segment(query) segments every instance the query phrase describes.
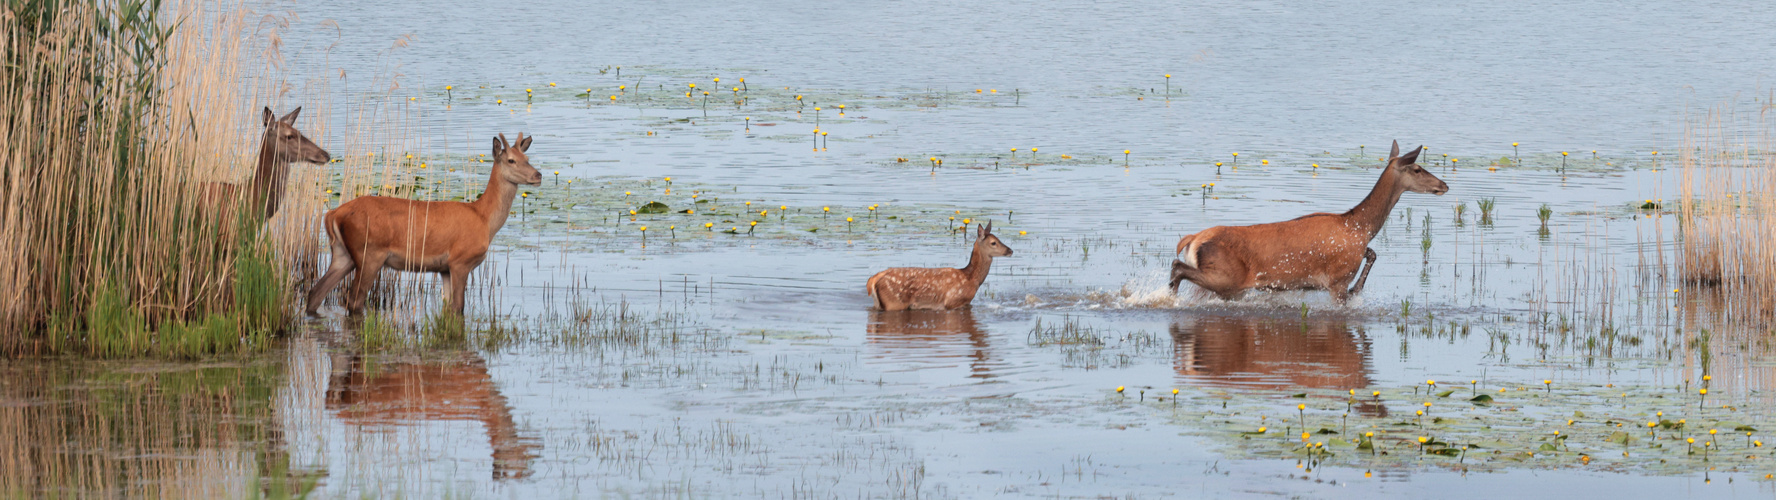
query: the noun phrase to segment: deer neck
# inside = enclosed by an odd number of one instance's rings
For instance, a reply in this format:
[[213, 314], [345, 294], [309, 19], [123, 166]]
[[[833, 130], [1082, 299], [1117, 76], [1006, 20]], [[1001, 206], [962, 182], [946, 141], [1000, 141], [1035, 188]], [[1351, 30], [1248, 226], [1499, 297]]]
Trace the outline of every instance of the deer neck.
[[984, 282], [988, 275], [993, 258], [977, 248], [971, 254], [970, 260], [967, 265], [960, 269], [968, 279], [972, 287], [977, 288]]
[[263, 138], [254, 174], [248, 183], [248, 207], [256, 214], [260, 215], [265, 219], [271, 218], [277, 211], [284, 193], [286, 181], [291, 163], [287, 161], [279, 161], [275, 146], [276, 140], [274, 136], [268, 134]]
[[488, 225], [488, 234], [490, 238], [500, 230], [509, 217], [511, 207], [518, 191], [516, 185], [504, 179], [502, 175], [503, 169], [496, 164], [485, 191], [476, 201], [471, 204], [484, 218]]
[[1371, 240], [1381, 230], [1404, 191], [1404, 187], [1400, 182], [1400, 176], [1396, 169], [1390, 166], [1386, 168], [1368, 196], [1352, 209], [1344, 214], [1347, 219], [1367, 234]]

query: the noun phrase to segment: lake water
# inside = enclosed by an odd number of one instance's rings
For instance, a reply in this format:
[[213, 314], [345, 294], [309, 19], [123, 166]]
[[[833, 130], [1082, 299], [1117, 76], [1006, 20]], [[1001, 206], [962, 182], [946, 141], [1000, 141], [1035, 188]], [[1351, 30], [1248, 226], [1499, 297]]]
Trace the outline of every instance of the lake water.
[[[333, 102], [305, 120], [336, 157], [394, 154], [353, 110], [366, 99], [415, 116], [416, 163], [394, 166], [427, 198], [474, 196], [491, 135], [535, 134], [530, 158], [545, 175], [504, 230], [471, 291], [471, 326], [512, 330], [508, 339], [453, 348], [364, 350], [337, 306], [264, 360], [207, 364], [11, 362], [7, 398], [17, 420], [15, 445], [43, 464], [105, 463], [76, 489], [230, 497], [254, 488], [203, 490], [200, 483], [297, 484], [325, 497], [1221, 497], [1772, 496], [1770, 452], [1727, 436], [1705, 456], [1681, 440], [1706, 425], [1770, 427], [1772, 373], [1766, 328], [1724, 324], [1719, 301], [1668, 278], [1676, 257], [1670, 213], [1634, 207], [1677, 197], [1675, 159], [1691, 119], [1720, 102], [1755, 110], [1769, 77], [1776, 5], [1553, 2], [1434, 6], [1389, 2], [1177, 4], [883, 2], [857, 5], [803, 2], [716, 5], [692, 2], [472, 4], [324, 1], [262, 7], [283, 19], [292, 104]], [[1261, 223], [1350, 208], [1371, 189], [1391, 141], [1430, 148], [1420, 162], [1450, 185], [1447, 196], [1407, 193], [1372, 246], [1381, 257], [1362, 297], [1342, 308], [1320, 293], [1263, 293], [1235, 303], [1171, 294], [1164, 286], [1177, 237], [1216, 225]], [[971, 312], [871, 313], [862, 282], [887, 266], [961, 266], [970, 247], [961, 223], [988, 220], [1016, 255], [999, 259]], [[1416, 435], [1474, 446], [1455, 457], [1413, 450]], [[33, 493], [69, 487], [41, 478], [3, 486]], [[1695, 421], [1639, 437], [1644, 420]], [[1389, 436], [1365, 449], [1348, 426]], [[669, 205], [667, 214], [625, 214], [652, 200]], [[1298, 446], [1304, 425], [1315, 435], [1331, 449]], [[1492, 406], [1464, 401], [1478, 393], [1499, 395]], [[1618, 427], [1643, 441], [1616, 443]]]

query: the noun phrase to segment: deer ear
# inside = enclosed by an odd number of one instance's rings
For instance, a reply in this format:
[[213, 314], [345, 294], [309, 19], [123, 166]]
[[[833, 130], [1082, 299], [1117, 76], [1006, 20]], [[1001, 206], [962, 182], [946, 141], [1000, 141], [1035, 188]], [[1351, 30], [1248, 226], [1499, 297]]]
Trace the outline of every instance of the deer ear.
[[986, 226], [983, 224], [977, 224], [977, 239], [984, 239], [987, 234]]
[[298, 107], [278, 120], [286, 125], [294, 126], [295, 121], [301, 111], [301, 107]]
[[1400, 151], [1398, 143], [1396, 139], [1393, 143], [1391, 151], [1389, 155], [1390, 159], [1396, 158], [1400, 156]]
[[985, 234], [990, 235], [992, 234], [992, 223], [990, 219], [985, 226]]
[[1403, 165], [1412, 164], [1416, 162], [1422, 151], [1422, 145], [1403, 156], [1399, 158], [1399, 163]]
[[272, 111], [269, 107], [264, 107], [262, 112], [263, 116], [263, 126], [270, 126], [275, 119], [275, 116]]
[[516, 146], [519, 151], [523, 152], [527, 152], [535, 136], [525, 136], [520, 132], [520, 138]]
[[506, 147], [504, 141], [504, 137], [502, 133], [494, 138], [493, 137], [492, 155], [496, 160], [504, 151]]

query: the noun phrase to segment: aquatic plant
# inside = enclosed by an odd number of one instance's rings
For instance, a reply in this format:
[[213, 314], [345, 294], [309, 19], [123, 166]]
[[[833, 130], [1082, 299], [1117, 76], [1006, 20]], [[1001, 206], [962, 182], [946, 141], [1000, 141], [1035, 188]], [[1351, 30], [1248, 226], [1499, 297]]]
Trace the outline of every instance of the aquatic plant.
[[1481, 211], [1480, 225], [1486, 226], [1492, 224], [1492, 215], [1496, 206], [1496, 198], [1481, 198], [1478, 202], [1478, 206]]
[[[1425, 395], [1420, 387], [1394, 387], [1371, 391], [1368, 398], [1357, 398], [1355, 391], [1310, 390], [1304, 393], [1200, 388], [1172, 396], [1173, 401], [1141, 405], [1218, 444], [1218, 451], [1233, 459], [1306, 459], [1317, 465], [1374, 468], [1388, 467], [1441, 468], [1466, 471], [1490, 471], [1527, 468], [1552, 469], [1583, 467], [1603, 459], [1611, 470], [1660, 475], [1687, 474], [1704, 470], [1723, 472], [1760, 472], [1770, 456], [1755, 436], [1762, 424], [1776, 417], [1765, 405], [1687, 407], [1676, 387], [1623, 387], [1610, 384], [1552, 389], [1552, 380], [1544, 380], [1544, 392], [1513, 385], [1501, 386], [1496, 393], [1456, 397], [1452, 389]], [[1266, 426], [1268, 417], [1296, 409], [1297, 417], [1280, 436]], [[1729, 445], [1720, 438], [1723, 430], [1747, 434], [1743, 445]], [[1340, 420], [1337, 426], [1313, 424], [1308, 412]], [[1667, 418], [1662, 408], [1689, 413], [1687, 418]], [[1360, 406], [1361, 412], [1335, 406], [1337, 402]], [[1438, 399], [1456, 404], [1436, 404], [1437, 416], [1428, 411]]]

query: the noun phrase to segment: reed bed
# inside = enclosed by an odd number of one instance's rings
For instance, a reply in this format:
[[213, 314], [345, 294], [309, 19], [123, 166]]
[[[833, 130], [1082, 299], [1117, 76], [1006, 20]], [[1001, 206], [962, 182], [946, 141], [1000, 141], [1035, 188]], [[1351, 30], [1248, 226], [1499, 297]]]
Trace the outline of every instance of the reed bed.
[[9, 354], [71, 352], [100, 356], [132, 355], [158, 348], [193, 354], [246, 347], [282, 321], [283, 281], [250, 221], [228, 229], [226, 217], [203, 217], [197, 209], [198, 181], [252, 162], [245, 134], [251, 121], [249, 69], [240, 64], [245, 11], [215, 13], [196, 3], [174, 3], [30, 0], [6, 3], [0, 49], [7, 61], [0, 79], [0, 130], [6, 157], [0, 177], [0, 281], [7, 289], [0, 303], [0, 348]]
[[1679, 161], [1679, 203], [1675, 210], [1680, 224], [1677, 271], [1682, 282], [1690, 286], [1718, 288], [1726, 307], [1720, 311], [1723, 318], [1764, 323], [1776, 318], [1776, 158], [1766, 154], [1776, 142], [1776, 109], [1766, 103], [1753, 115], [1738, 115], [1728, 106], [1717, 107], [1690, 125]]
[[[418, 108], [393, 96], [403, 90], [389, 78], [371, 78], [372, 95], [360, 96], [339, 118], [350, 120], [344, 144], [329, 144], [327, 98], [347, 82], [343, 72], [314, 71], [335, 76], [290, 84], [280, 36], [293, 19], [256, 15], [232, 0], [20, 0], [0, 6], [0, 138], [5, 146], [0, 171], [0, 325], [0, 355], [77, 354], [96, 357], [155, 356], [186, 358], [257, 351], [286, 326], [301, 297], [293, 292], [316, 274], [320, 213], [341, 199], [326, 192], [360, 194], [416, 167], [406, 160]], [[261, 106], [282, 114], [306, 103], [296, 126], [339, 159], [331, 169], [293, 164], [277, 215], [266, 221], [240, 211], [241, 206], [207, 206], [203, 199], [204, 182], [250, 185], [262, 133]]]

